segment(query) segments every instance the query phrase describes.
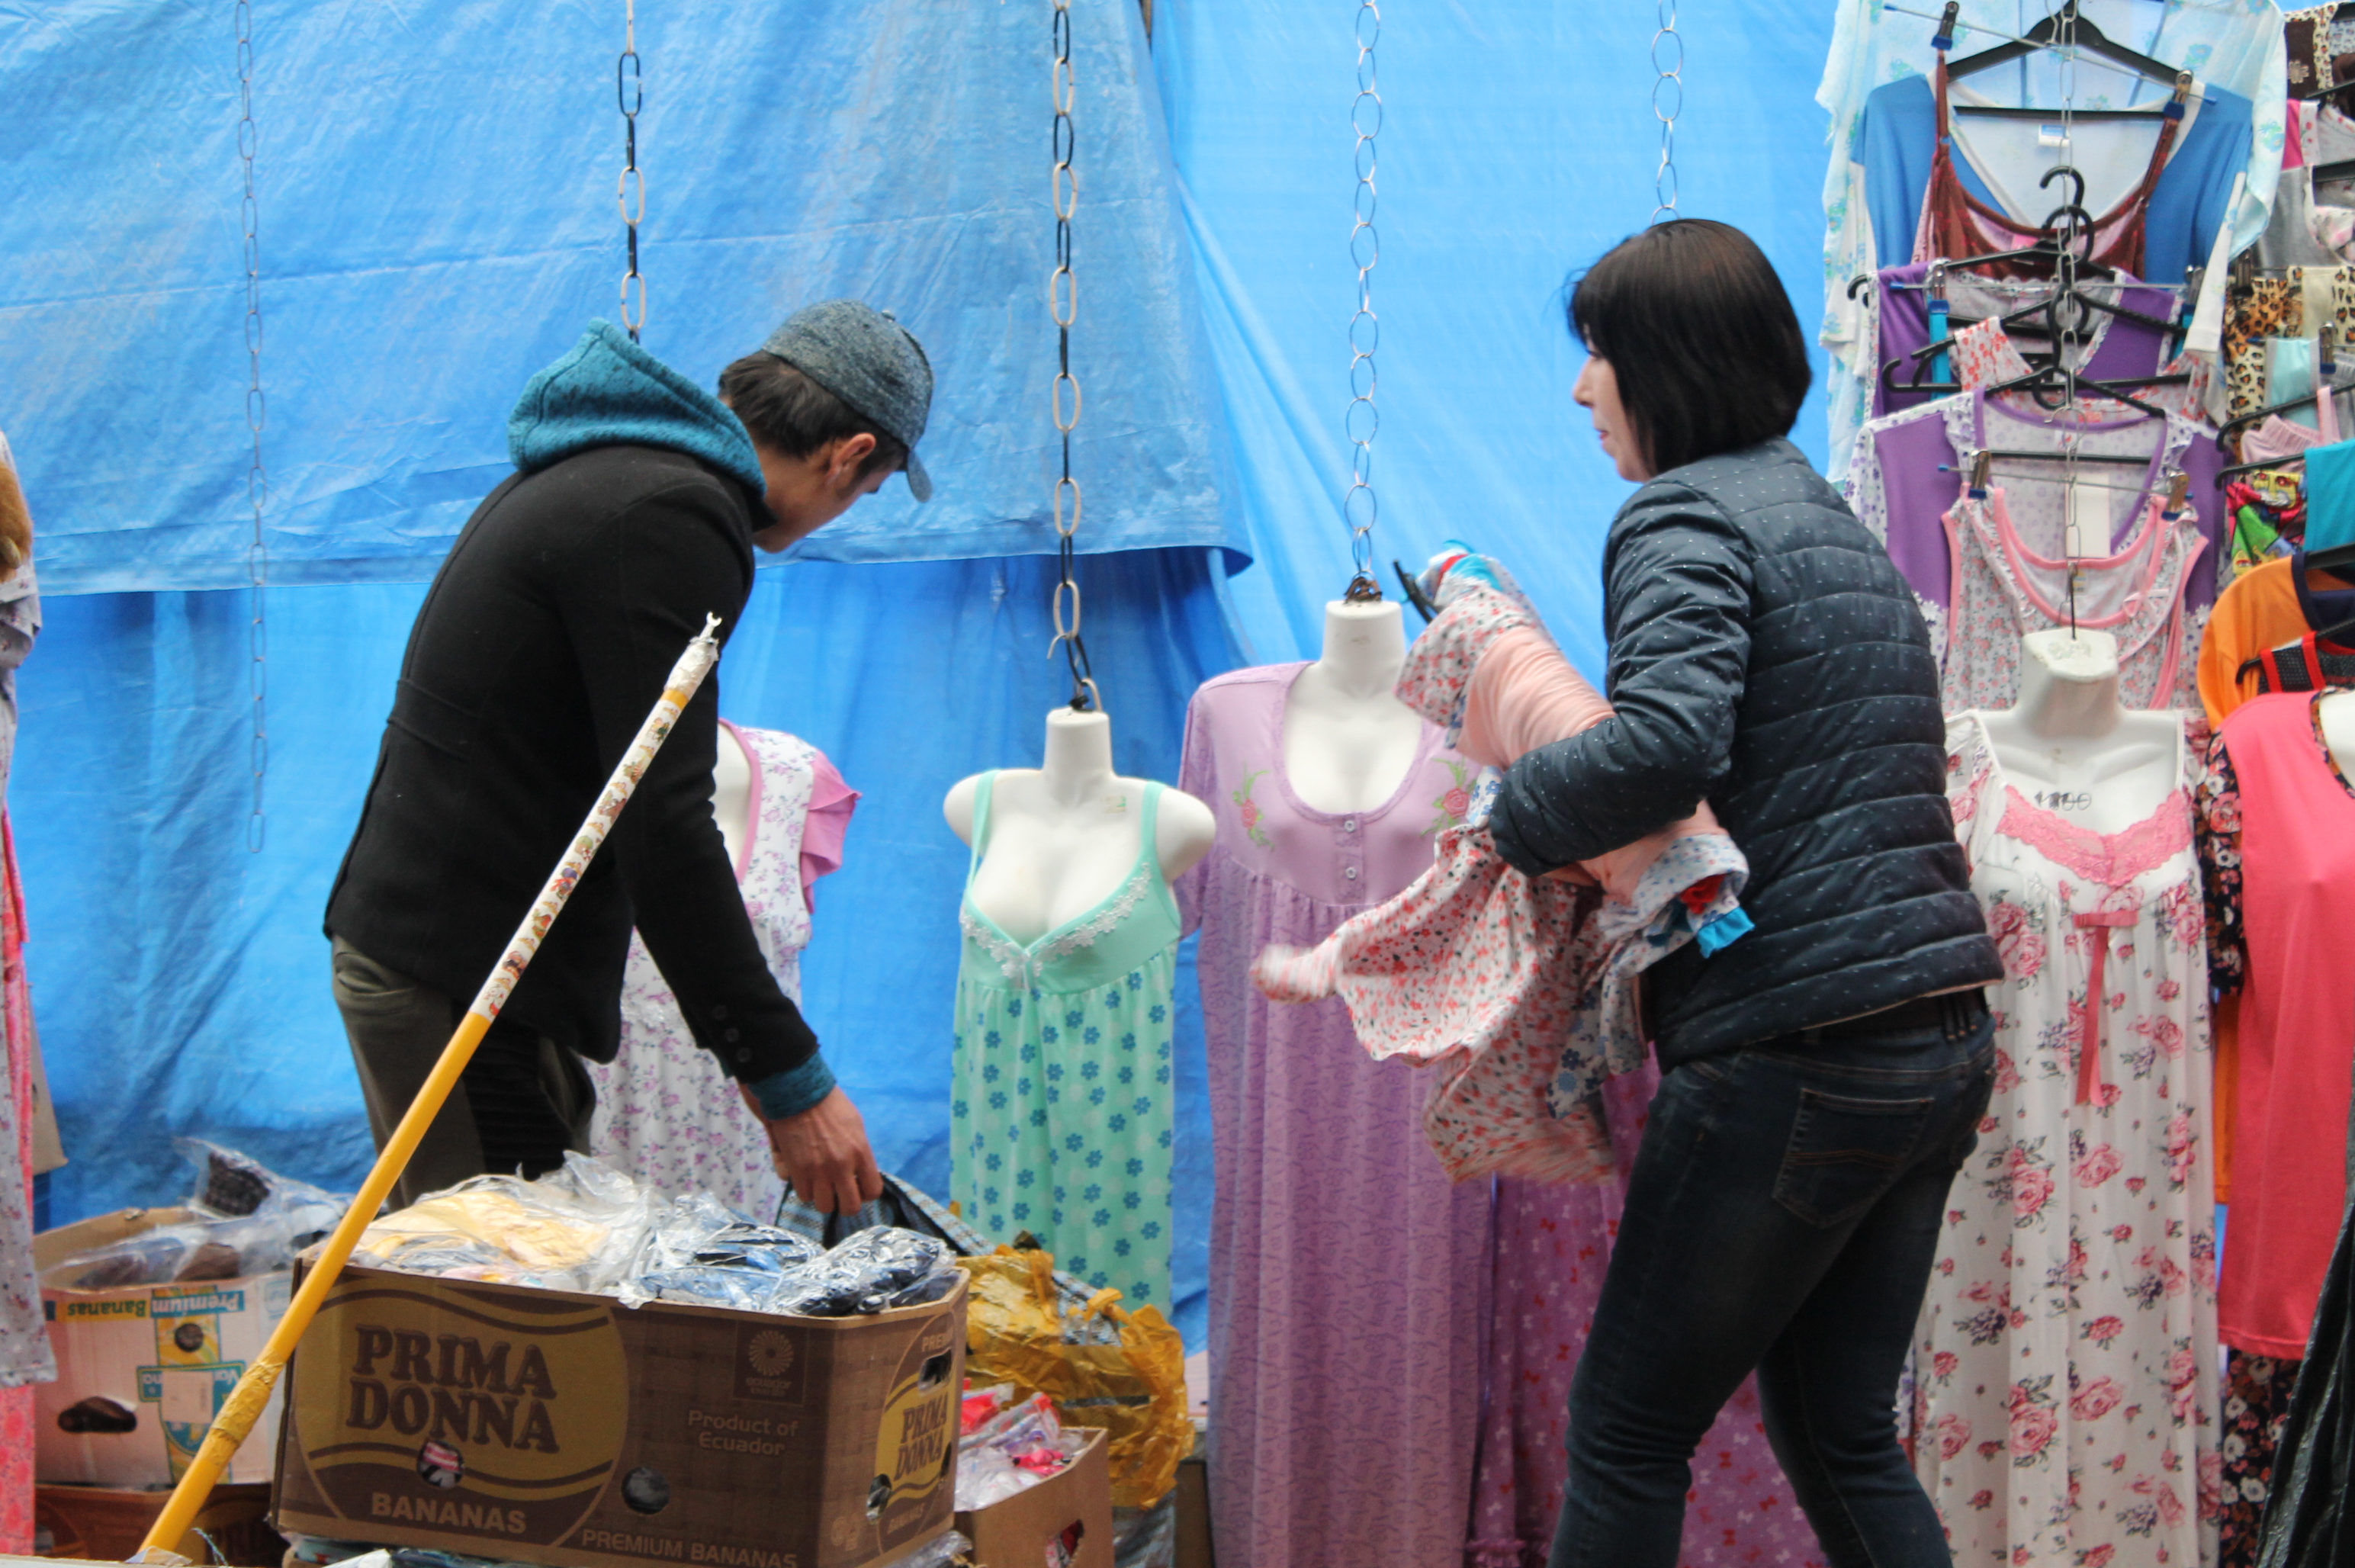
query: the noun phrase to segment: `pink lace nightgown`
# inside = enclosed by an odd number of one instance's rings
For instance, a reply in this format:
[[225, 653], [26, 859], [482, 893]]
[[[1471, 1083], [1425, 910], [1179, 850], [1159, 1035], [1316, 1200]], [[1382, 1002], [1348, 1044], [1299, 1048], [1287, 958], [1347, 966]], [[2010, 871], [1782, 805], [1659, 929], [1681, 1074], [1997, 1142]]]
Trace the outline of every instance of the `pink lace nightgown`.
[[2005, 961], [2006, 978], [1988, 994], [1996, 1022], [1998, 1080], [1976, 1151], [1955, 1182], [1917, 1335], [1913, 1424], [1917, 1473], [1945, 1524], [1956, 1568], [2214, 1562], [2222, 1458], [2219, 1446], [2206, 938], [2187, 754], [2180, 747], [2177, 784], [2149, 817], [2121, 832], [2102, 836], [2034, 803], [2006, 780], [1979, 714], [1949, 721], [1950, 798], [1977, 895]]
[[[712, 1055], [696, 1045], [674, 997], [644, 944], [634, 933], [624, 973], [620, 1049], [611, 1064], [588, 1063], [598, 1093], [591, 1151], [671, 1195], [707, 1191], [751, 1218], [766, 1221], [776, 1214], [784, 1187], [774, 1169], [765, 1132]], [[738, 880], [762, 951], [786, 994], [799, 1002], [799, 955], [813, 933], [807, 880], [837, 868], [842, 827], [856, 798], [815, 748], [786, 732], [728, 726], [753, 765], [747, 829], [739, 851]]]

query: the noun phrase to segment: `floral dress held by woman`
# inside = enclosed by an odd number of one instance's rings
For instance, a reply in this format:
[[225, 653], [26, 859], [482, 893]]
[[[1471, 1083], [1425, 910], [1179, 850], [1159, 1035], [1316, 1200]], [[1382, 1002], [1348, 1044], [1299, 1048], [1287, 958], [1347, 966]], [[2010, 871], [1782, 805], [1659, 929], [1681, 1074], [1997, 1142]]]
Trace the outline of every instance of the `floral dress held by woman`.
[[960, 916], [964, 938], [957, 981], [952, 1115], [953, 1193], [966, 1221], [1000, 1243], [1029, 1231], [1071, 1275], [1121, 1292], [1128, 1307], [1170, 1308], [1174, 1153], [1173, 1013], [1179, 912], [1156, 857], [1156, 817], [1163, 784], [1146, 784], [1139, 817], [1139, 855], [1127, 879], [1094, 909], [1026, 944], [1012, 940], [971, 898], [972, 879], [987, 851], [995, 773], [982, 774], [975, 795], [970, 869]]
[[[765, 1130], [710, 1052], [698, 1047], [674, 997], [643, 943], [634, 933], [624, 969], [620, 1049], [613, 1063], [587, 1063], [597, 1093], [590, 1150], [670, 1195], [707, 1191], [749, 1217], [765, 1221], [776, 1214], [783, 1193]], [[812, 916], [807, 888], [815, 876], [837, 869], [842, 830], [856, 799], [820, 752], [787, 732], [727, 726], [752, 766], [746, 829], [739, 848], [738, 879], [760, 949], [785, 995], [799, 1002], [800, 955], [812, 937]]]
[[1979, 714], [1966, 711], [1949, 724], [1950, 794], [1957, 829], [2008, 975], [1989, 994], [1997, 1023], [1998, 1080], [1977, 1147], [1954, 1187], [1918, 1333], [1913, 1419], [1917, 1472], [1945, 1523], [1957, 1566], [2026, 1564], [2047, 1568], [2213, 1562], [2220, 1475], [2205, 918], [2195, 848], [2189, 741], [2179, 752], [2177, 784], [2149, 818], [2122, 832], [2101, 836], [2035, 804], [2006, 780]]

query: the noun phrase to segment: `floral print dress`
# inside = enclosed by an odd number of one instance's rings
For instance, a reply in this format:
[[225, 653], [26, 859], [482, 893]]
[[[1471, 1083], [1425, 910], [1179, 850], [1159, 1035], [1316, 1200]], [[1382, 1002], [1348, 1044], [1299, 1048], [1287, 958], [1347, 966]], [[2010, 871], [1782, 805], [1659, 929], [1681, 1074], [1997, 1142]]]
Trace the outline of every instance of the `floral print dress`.
[[1065, 1271], [1101, 1287], [1117, 1288], [1130, 1308], [1171, 1306], [1174, 1144], [1173, 1004], [1180, 914], [1156, 856], [1156, 817], [1163, 784], [1147, 784], [1141, 814], [1139, 856], [1124, 883], [1092, 910], [1025, 944], [1013, 940], [973, 901], [970, 885], [986, 853], [996, 773], [982, 774], [975, 795], [972, 855], [961, 914], [964, 943], [957, 981], [952, 1110], [952, 1189], [964, 1219], [995, 1241], [1010, 1242], [1022, 1231], [1036, 1236]]
[[2036, 805], [2007, 781], [1977, 711], [1950, 721], [1950, 799], [1977, 891], [2005, 959], [2006, 979], [1992, 990], [1998, 1075], [1977, 1148], [1954, 1186], [1917, 1337], [1913, 1422], [1917, 1472], [1945, 1522], [1956, 1565], [2034, 1564], [2052, 1568], [2214, 1562], [2220, 1479], [2205, 919], [2195, 848], [2189, 741], [2179, 756], [2178, 784], [2151, 816], [2124, 832], [2100, 836]]
[[[774, 1166], [767, 1134], [712, 1053], [698, 1047], [679, 1007], [641, 938], [633, 933], [624, 965], [620, 1049], [611, 1063], [586, 1062], [597, 1093], [590, 1151], [670, 1195], [709, 1192], [749, 1217], [766, 1221], [776, 1213], [786, 1189]], [[800, 954], [813, 937], [812, 917], [805, 889], [804, 836], [823, 756], [805, 741], [785, 732], [727, 725], [753, 765], [752, 788], [737, 875], [757, 943], [786, 997], [800, 1001]]]

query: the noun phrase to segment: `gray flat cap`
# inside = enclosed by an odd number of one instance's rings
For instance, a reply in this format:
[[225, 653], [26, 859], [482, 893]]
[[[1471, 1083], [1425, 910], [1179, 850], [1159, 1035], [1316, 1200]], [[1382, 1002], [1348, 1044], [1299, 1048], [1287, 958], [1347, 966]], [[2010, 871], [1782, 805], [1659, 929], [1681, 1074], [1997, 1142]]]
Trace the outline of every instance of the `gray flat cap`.
[[932, 485], [914, 450], [927, 425], [933, 378], [921, 344], [887, 311], [879, 312], [860, 300], [840, 299], [810, 305], [787, 318], [762, 345], [763, 350], [787, 361], [854, 411], [901, 441], [909, 450], [905, 470], [909, 489], [920, 502], [931, 499]]

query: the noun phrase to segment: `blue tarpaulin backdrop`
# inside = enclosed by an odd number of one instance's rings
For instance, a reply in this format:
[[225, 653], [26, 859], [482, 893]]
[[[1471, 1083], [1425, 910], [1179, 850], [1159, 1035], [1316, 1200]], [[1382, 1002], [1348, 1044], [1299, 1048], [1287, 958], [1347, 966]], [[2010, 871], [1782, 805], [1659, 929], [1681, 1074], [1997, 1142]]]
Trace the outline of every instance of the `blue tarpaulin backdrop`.
[[[48, 626], [27, 670], [13, 809], [27, 885], [37, 1006], [71, 1164], [56, 1178], [53, 1220], [177, 1193], [171, 1135], [201, 1132], [310, 1179], [349, 1186], [368, 1155], [359, 1100], [331, 1000], [318, 912], [365, 787], [407, 626], [445, 542], [503, 471], [503, 414], [524, 379], [615, 304], [618, 4], [256, 0], [254, 60], [272, 501], [266, 848], [248, 855], [245, 352], [234, 32], [228, 0], [63, 0], [0, 11], [0, 74], [14, 117], [0, 187], [16, 265], [0, 313], [0, 411], [37, 513]], [[891, 304], [928, 344], [942, 382], [925, 449], [941, 496], [918, 509], [898, 486], [764, 572], [720, 674], [723, 712], [807, 736], [866, 794], [804, 970], [808, 1010], [890, 1167], [945, 1191], [950, 1004], [964, 851], [938, 816], [947, 785], [980, 767], [1032, 763], [1061, 677], [1047, 649], [1050, 221], [1047, 0], [655, 1], [640, 6], [650, 347], [706, 381], [795, 304], [839, 293]], [[1174, 778], [1182, 704], [1200, 679], [1238, 664], [1315, 656], [1321, 609], [1348, 576], [1343, 526], [1356, 7], [1267, 0], [1157, 0], [1149, 47], [1134, 0], [1073, 0], [1082, 200], [1075, 222], [1086, 625], [1125, 771]], [[1564, 275], [1650, 218], [1657, 155], [1652, 5], [1391, 0], [1380, 33], [1378, 549], [1412, 564], [1456, 535], [1511, 560], [1589, 673], [1600, 673], [1598, 547], [1623, 494], [1568, 394], [1580, 359], [1560, 320]], [[1831, 31], [1824, 0], [1685, 0], [1680, 209], [1746, 227], [1774, 256], [1813, 337], [1825, 118], [1809, 99]], [[1180, 1321], [1199, 1323], [1209, 1178], [1199, 1025], [1188, 1008], [1180, 1083]], [[1815, 407], [1795, 433], [1821, 458]]]

